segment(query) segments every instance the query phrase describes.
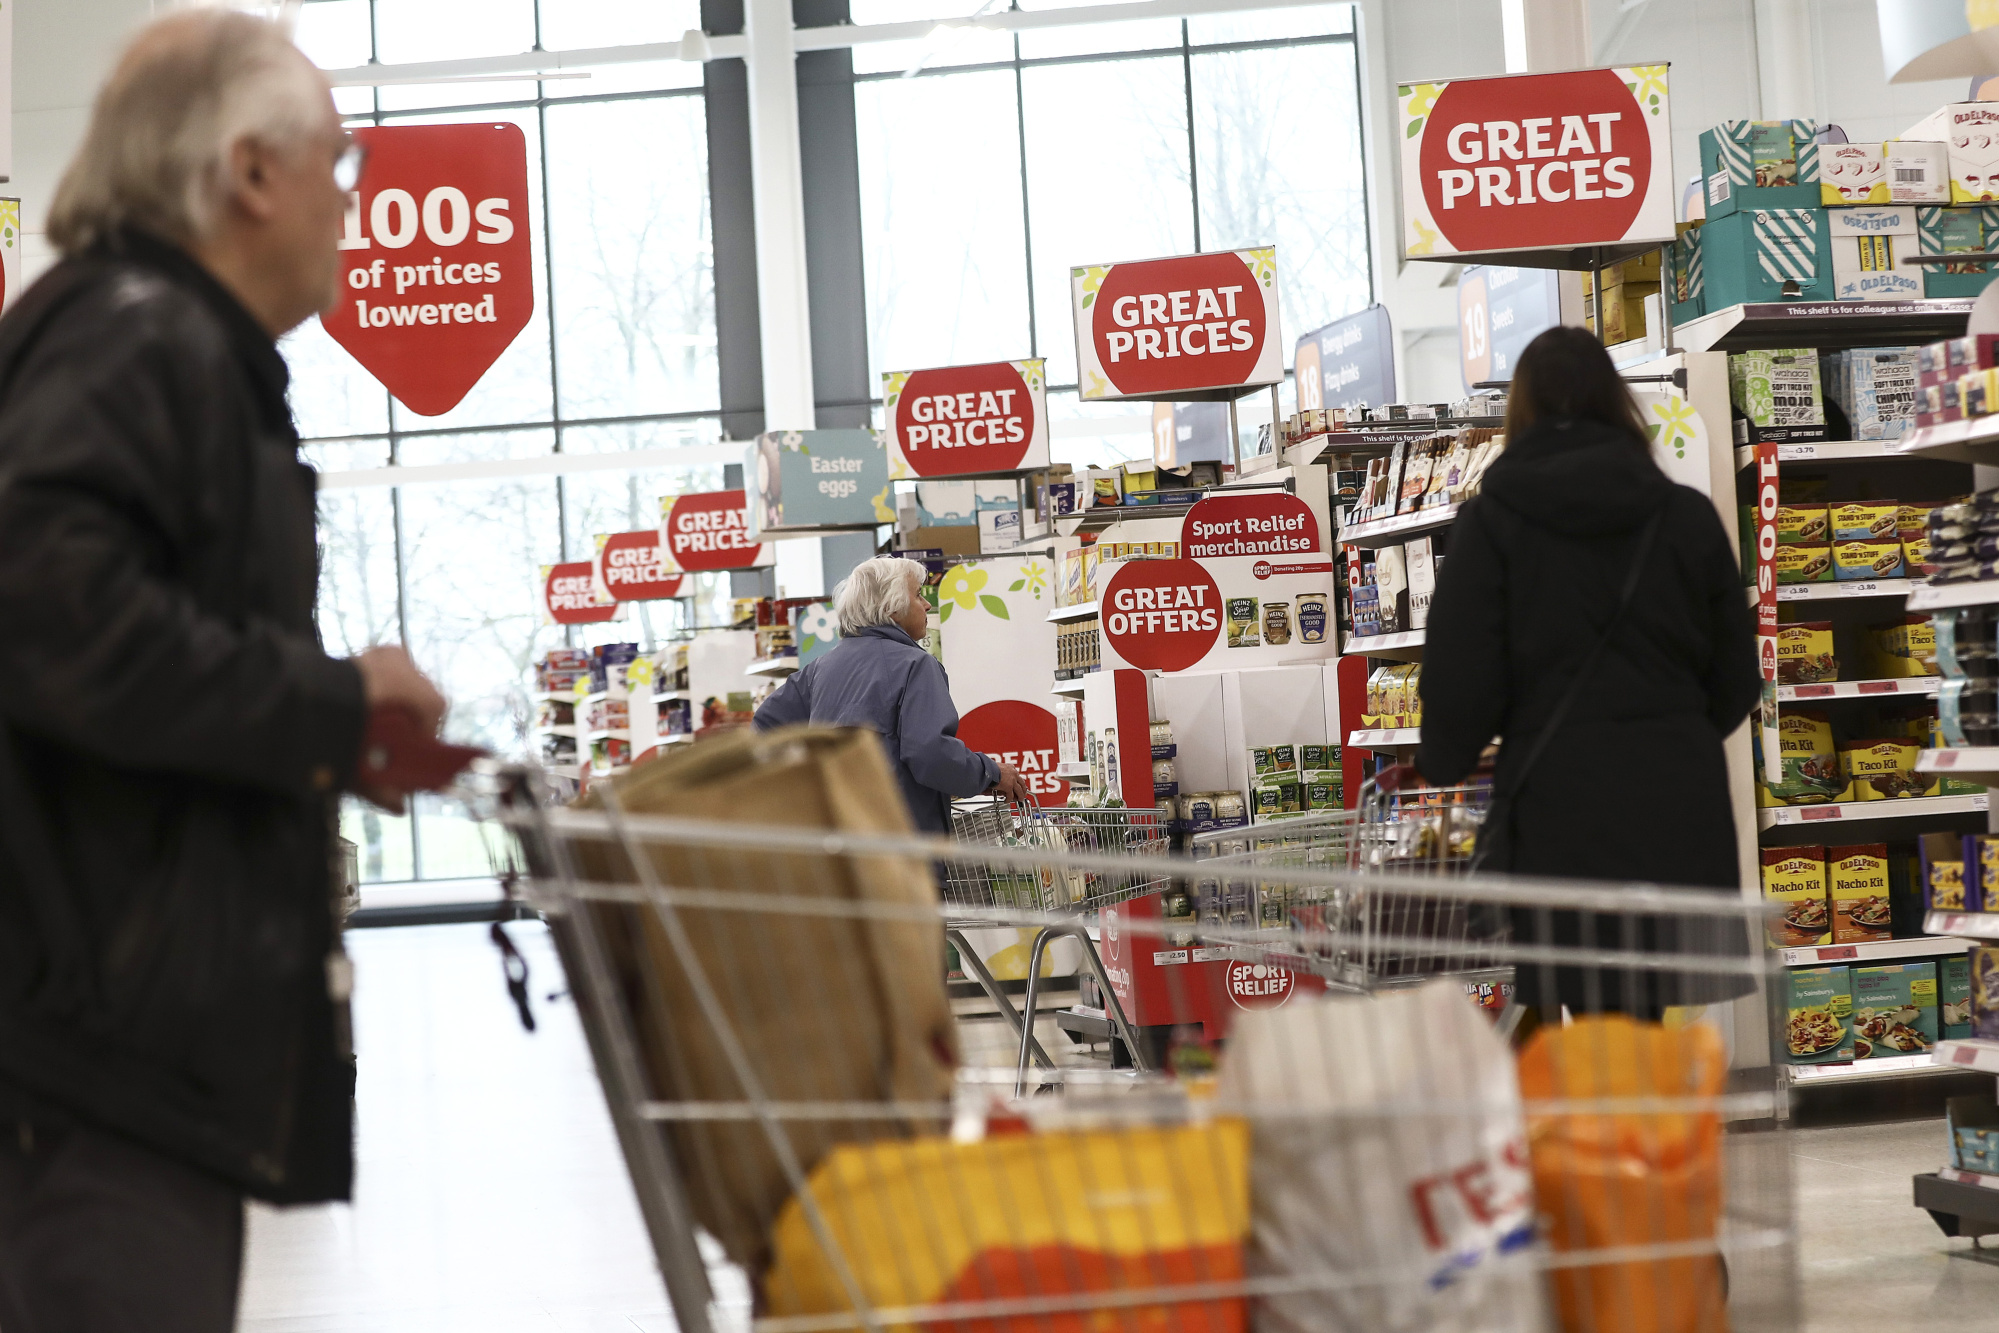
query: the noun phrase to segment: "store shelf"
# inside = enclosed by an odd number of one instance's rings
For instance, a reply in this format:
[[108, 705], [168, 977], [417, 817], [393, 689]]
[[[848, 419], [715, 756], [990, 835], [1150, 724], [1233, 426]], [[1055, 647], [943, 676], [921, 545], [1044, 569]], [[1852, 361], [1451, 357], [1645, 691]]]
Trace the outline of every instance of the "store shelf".
[[1811, 966], [1842, 962], [1876, 962], [1910, 958], [1940, 957], [1964, 952], [1970, 947], [1964, 939], [1945, 936], [1927, 936], [1922, 938], [1895, 939], [1871, 942], [1783, 948], [1777, 951], [1784, 966]]
[[531, 697], [537, 701], [551, 701], [567, 703], [576, 702], [578, 697], [573, 691], [543, 691], [534, 693]]
[[1084, 690], [1084, 677], [1064, 680], [1059, 679], [1054, 681], [1050, 693], [1054, 695], [1069, 698], [1080, 698]]
[[1938, 1172], [1917, 1174], [1913, 1178], [1912, 1196], [1914, 1205], [1928, 1211], [1944, 1235], [1981, 1237], [1999, 1228], [1999, 1180], [1943, 1166]]
[[1988, 807], [1988, 794], [1977, 794], [1850, 802], [1815, 805], [1758, 808], [1758, 828], [1764, 830], [1781, 827], [1809, 826], [1823, 822], [1855, 823], [1880, 820], [1947, 816], [1985, 811]]
[[1999, 460], [1999, 416], [1986, 416], [1920, 428], [1908, 433], [1897, 445], [1901, 456], [1965, 463], [1991, 463]]
[[1052, 622], [1062, 623], [1095, 617], [1099, 614], [1099, 603], [1094, 601], [1061, 607], [1057, 607], [1048, 612], [1046, 619]]
[[1992, 940], [1999, 940], [1999, 913], [1987, 912], [1966, 912], [1932, 911], [1925, 916], [1924, 928], [1932, 935]]
[[1941, 678], [1931, 676], [1859, 681], [1843, 681], [1777, 686], [1779, 702], [1823, 702], [1828, 700], [1902, 695], [1935, 695], [1941, 684]]
[[1056, 766], [1054, 773], [1057, 777], [1067, 779], [1091, 776], [1091, 769], [1089, 764], [1085, 762], [1075, 762], [1071, 763], [1061, 763]]
[[692, 697], [691, 692], [685, 689], [662, 692], [657, 692], [652, 696], [656, 702], [691, 701]]
[[1351, 747], [1373, 749], [1383, 749], [1417, 745], [1420, 740], [1420, 728], [1387, 728], [1355, 730], [1348, 734], [1346, 744]]
[[1999, 785], [1999, 747], [1945, 747], [1924, 750], [1917, 755], [1917, 771], [1942, 773], [1990, 786]]
[[1498, 429], [1503, 427], [1503, 417], [1478, 417], [1474, 418], [1443, 418], [1420, 421], [1386, 421], [1367, 424], [1360, 429], [1336, 432], [1308, 437], [1283, 450], [1285, 461], [1295, 467], [1319, 463], [1329, 454], [1351, 452], [1379, 452], [1410, 439], [1424, 438], [1444, 432], [1479, 427]]
[[1383, 539], [1398, 540], [1432, 531], [1449, 525], [1459, 513], [1459, 505], [1451, 504], [1371, 521], [1341, 526], [1338, 537], [1339, 543], [1366, 546], [1369, 541]]
[[1906, 608], [1912, 612], [1929, 611], [1999, 603], [1999, 579], [1948, 583], [1927, 582], [1912, 590]]
[[1776, 597], [1779, 602], [1796, 601], [1841, 600], [1883, 597], [1906, 597], [1915, 589], [1923, 586], [1919, 580], [1901, 579], [1859, 580], [1824, 583], [1781, 584], [1776, 588]]
[[588, 741], [611, 738], [630, 740], [630, 728], [594, 729], [581, 734], [581, 739]]
[[573, 737], [578, 736], [578, 728], [572, 724], [552, 724], [554, 725], [538, 726], [532, 730], [542, 734]]
[[1975, 1038], [1940, 1041], [1933, 1055], [1939, 1064], [1999, 1074], [1999, 1041]]
[[1755, 348], [1843, 345], [1906, 345], [1962, 336], [1973, 301], [1970, 297], [1931, 300], [1750, 303], [1732, 306], [1673, 327], [1674, 344], [1685, 351], [1740, 351]]
[[1363, 637], [1348, 637], [1341, 649], [1342, 655], [1385, 657], [1408, 661], [1420, 661], [1426, 631], [1413, 630], [1393, 634]]
[[695, 740], [695, 734], [690, 733], [674, 733], [657, 737], [657, 744], [662, 746], [689, 743]]
[[549, 774], [574, 780], [580, 778], [582, 771], [580, 764], [571, 763], [567, 764], [560, 763], [544, 764], [544, 770]]
[[1951, 1072], [1952, 1066], [1939, 1064], [1933, 1051], [1919, 1054], [1867, 1058], [1850, 1064], [1786, 1065], [1792, 1087], [1847, 1083]]
[[[1906, 458], [1898, 440], [1849, 441], [1779, 444], [1776, 449], [1779, 463], [1798, 462], [1863, 461]], [[1738, 470], [1753, 465], [1757, 448], [1753, 445], [1740, 445], [1735, 450]]]
[[798, 657], [793, 655], [761, 659], [750, 663], [743, 674], [770, 677], [787, 676], [800, 670]]
[[1187, 499], [1155, 504], [1095, 506], [1073, 513], [1055, 516], [1054, 522], [1057, 532], [1063, 536], [1072, 536], [1080, 532], [1097, 532], [1117, 523], [1155, 518], [1180, 518], [1206, 491], [1188, 491]]

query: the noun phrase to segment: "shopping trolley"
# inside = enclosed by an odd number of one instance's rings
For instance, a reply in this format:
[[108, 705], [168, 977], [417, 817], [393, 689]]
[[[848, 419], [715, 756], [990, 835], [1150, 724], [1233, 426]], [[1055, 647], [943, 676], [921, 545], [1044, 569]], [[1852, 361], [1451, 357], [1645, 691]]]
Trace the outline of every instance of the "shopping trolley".
[[[1642, 1033], [1609, 1020], [1516, 1074], [1486, 1019], [1441, 987], [1252, 1014], [1208, 1089], [1158, 1073], [1066, 1071], [1017, 1097], [1013, 1067], [961, 1070], [953, 1083], [916, 1088], [838, 1060], [859, 1052], [836, 1011], [866, 1005], [886, 1028], [935, 981], [906, 973], [892, 994], [846, 979], [872, 928], [941, 931], [948, 921], [1068, 924], [1074, 915], [1005, 905], [844, 898], [814, 891], [818, 878], [978, 860], [992, 877], [1132, 876], [1122, 853], [693, 821], [623, 812], [613, 783], [600, 810], [551, 808], [534, 772], [481, 766], [476, 810], [506, 830], [503, 871], [550, 924], [682, 1333], [883, 1333], [921, 1328], [975, 1333], [1239, 1333], [1258, 1302], [1307, 1332], [1386, 1327], [1542, 1333], [1574, 1304], [1646, 1315], [1593, 1328], [1794, 1330], [1797, 1326], [1796, 1234], [1778, 1081], [1729, 1088], [1717, 1076], [1711, 1038], [1648, 1036], [1709, 1054], [1656, 1080], [1628, 1048]], [[1692, 911], [1683, 895], [1639, 886], [1466, 879], [1452, 887], [1467, 902], [1599, 912]], [[1501, 960], [1767, 978], [1764, 956], [1695, 958], [1497, 941]], [[1323, 865], [1262, 864], [1256, 879], [1318, 903], [1343, 890], [1427, 895], [1426, 880]], [[1280, 930], [1218, 922], [1208, 933], [1220, 945], [1312, 955], [1339, 941], [1296, 913]], [[1163, 855], [1147, 868], [1179, 892], [1214, 868], [1204, 861]], [[825, 946], [807, 992], [789, 961], [799, 945]], [[1699, 912], [1755, 924], [1757, 903], [1701, 902]], [[1172, 927], [1128, 919], [1122, 928], [1164, 940]], [[753, 1165], [775, 1192], [752, 1199]]]
[[[1028, 951], [1025, 994], [1019, 1011], [965, 934], [973, 922], [947, 921], [947, 937], [962, 963], [1008, 1025], [1018, 1047], [1017, 1086], [1024, 1089], [1029, 1065], [1051, 1070], [1058, 1067], [1034, 1034], [1043, 964], [1050, 946], [1058, 939], [1072, 939], [1105, 1000], [1106, 1015], [1137, 1069], [1147, 1068], [1144, 1046], [1120, 1005], [1088, 926], [1103, 907], [1164, 888], [1168, 881], [1152, 860], [1166, 853], [1169, 837], [1154, 809], [1042, 807], [993, 795], [953, 802], [952, 838], [969, 847], [1029, 847], [1133, 857], [1132, 865], [1113, 872], [1000, 867], [977, 857], [940, 862], [940, 887], [947, 906], [1023, 911], [1068, 917], [1062, 924], [1037, 927]], [[1027, 926], [1029, 922], [987, 918], [977, 924]]]

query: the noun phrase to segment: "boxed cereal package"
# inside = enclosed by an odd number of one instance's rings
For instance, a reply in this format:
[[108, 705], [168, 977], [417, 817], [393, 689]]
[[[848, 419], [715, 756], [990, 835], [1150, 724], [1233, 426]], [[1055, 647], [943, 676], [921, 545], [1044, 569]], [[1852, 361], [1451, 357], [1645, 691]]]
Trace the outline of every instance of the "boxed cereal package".
[[1783, 904], [1781, 915], [1769, 919], [1766, 927], [1772, 947], [1800, 947], [1830, 943], [1831, 920], [1826, 873], [1826, 854], [1824, 846], [1783, 847], [1760, 848], [1762, 886], [1766, 899]]
[[1944, 1040], [1964, 1039], [1972, 1035], [1970, 1009], [1970, 960], [1968, 954], [1948, 955], [1937, 960], [1939, 991], [1939, 1037]]
[[1938, 992], [1935, 962], [1857, 966], [1851, 969], [1851, 1023], [1854, 1059], [1889, 1057], [1932, 1052], [1938, 1038]]
[[1888, 850], [1884, 843], [1832, 847], [1828, 850], [1826, 865], [1832, 916], [1832, 942], [1837, 944], [1872, 942], [1893, 937], [1888, 874]]
[[1810, 1064], [1849, 1061], [1855, 1057], [1851, 1024], [1852, 1000], [1848, 967], [1790, 968], [1783, 973], [1786, 1051], [1791, 1064]]

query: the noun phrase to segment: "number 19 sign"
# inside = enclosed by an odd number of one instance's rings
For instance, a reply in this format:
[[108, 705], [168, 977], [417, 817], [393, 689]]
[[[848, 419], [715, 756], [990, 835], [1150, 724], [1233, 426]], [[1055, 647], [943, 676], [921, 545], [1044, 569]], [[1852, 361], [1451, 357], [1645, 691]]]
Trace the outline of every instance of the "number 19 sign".
[[350, 194], [340, 252], [339, 299], [320, 317], [326, 330], [412, 412], [436, 416], [456, 406], [525, 327], [533, 311], [525, 142], [520, 127], [510, 123], [362, 127], [352, 132], [369, 154], [358, 189]]

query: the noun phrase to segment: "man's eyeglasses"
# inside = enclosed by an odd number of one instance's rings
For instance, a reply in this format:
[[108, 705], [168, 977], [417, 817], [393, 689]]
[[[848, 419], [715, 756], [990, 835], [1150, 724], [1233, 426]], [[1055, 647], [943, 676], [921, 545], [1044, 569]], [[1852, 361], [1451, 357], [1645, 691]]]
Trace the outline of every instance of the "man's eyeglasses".
[[367, 159], [366, 144], [350, 139], [335, 160], [333, 167], [333, 178], [338, 188], [343, 192], [352, 192], [357, 186]]

